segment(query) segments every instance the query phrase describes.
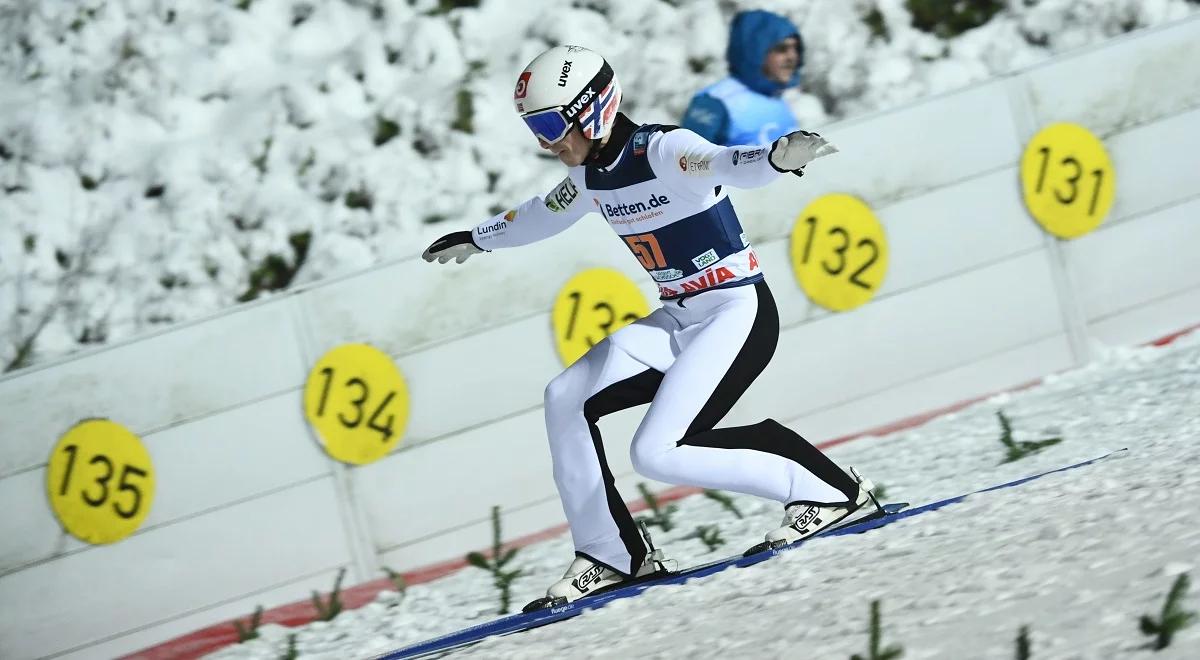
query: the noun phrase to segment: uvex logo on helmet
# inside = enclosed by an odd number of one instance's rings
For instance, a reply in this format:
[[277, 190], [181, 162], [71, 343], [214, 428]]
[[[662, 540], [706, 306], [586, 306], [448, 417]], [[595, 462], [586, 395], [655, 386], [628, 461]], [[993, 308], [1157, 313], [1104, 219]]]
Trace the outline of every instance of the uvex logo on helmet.
[[574, 119], [586, 106], [595, 96], [595, 90], [590, 86], [569, 105], [563, 109], [563, 114], [569, 119]]

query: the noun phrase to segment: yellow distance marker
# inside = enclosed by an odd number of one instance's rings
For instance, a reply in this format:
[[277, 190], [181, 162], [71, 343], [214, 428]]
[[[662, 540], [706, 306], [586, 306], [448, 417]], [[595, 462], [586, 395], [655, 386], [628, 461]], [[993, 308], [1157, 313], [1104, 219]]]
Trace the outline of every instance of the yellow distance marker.
[[1020, 172], [1023, 196], [1026, 207], [1037, 222], [1049, 233], [1064, 239], [1076, 238], [1090, 232], [1100, 225], [1108, 213], [1115, 197], [1115, 172], [1110, 158], [1102, 142], [1086, 128], [1073, 123], [1056, 123], [1047, 126], [1037, 133], [1028, 144], [1021, 161]]
[[559, 292], [552, 311], [552, 322], [557, 351], [564, 365], [569, 366], [593, 346], [621, 328], [650, 313], [649, 305], [637, 285], [619, 271], [605, 268], [596, 268], [581, 272], [572, 277]]
[[346, 344], [333, 348], [321, 357], [309, 373], [304, 392], [305, 415], [329, 455], [344, 463], [363, 465], [380, 459], [397, 446], [403, 435], [409, 414], [409, 397], [407, 388], [400, 372], [390, 357], [378, 349], [366, 344]]
[[78, 423], [62, 436], [54, 448], [48, 462], [46, 486], [52, 509], [63, 527], [76, 538], [91, 544], [109, 544], [123, 539], [138, 529], [149, 513], [155, 493], [155, 477], [150, 455], [138, 437], [121, 425], [106, 419], [88, 419]]
[[791, 236], [791, 256], [794, 273], [801, 287], [813, 302], [832, 311], [849, 311], [869, 301], [882, 285], [888, 266], [888, 245], [882, 225], [864, 202], [850, 195], [837, 193], [822, 196], [810, 203], [798, 217]]

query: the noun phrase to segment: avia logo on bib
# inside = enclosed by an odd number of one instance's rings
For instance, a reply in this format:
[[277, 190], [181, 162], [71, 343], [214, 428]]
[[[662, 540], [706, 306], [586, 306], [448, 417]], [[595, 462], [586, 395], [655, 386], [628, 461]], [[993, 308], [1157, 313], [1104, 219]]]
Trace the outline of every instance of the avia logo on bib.
[[[672, 282], [673, 285], [681, 288], [683, 293], [695, 293], [719, 286], [725, 283], [754, 275], [759, 269], [760, 265], [756, 254], [752, 249], [748, 251], [727, 257], [725, 264], [709, 268], [680, 282]], [[681, 293], [672, 288], [659, 284], [660, 298], [671, 298]], [[740, 261], [744, 258], [745, 262]]]
[[698, 292], [716, 286], [727, 281], [737, 278], [727, 267], [722, 266], [715, 269], [710, 268], [703, 273], [696, 279], [682, 282], [681, 286], [684, 292]]

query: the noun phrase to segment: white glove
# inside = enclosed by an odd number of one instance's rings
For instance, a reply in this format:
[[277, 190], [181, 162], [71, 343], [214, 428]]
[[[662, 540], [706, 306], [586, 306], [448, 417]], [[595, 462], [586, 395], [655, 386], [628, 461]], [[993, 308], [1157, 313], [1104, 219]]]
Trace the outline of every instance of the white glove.
[[460, 264], [466, 261], [471, 256], [485, 251], [475, 245], [470, 231], [458, 231], [446, 235], [438, 239], [426, 249], [422, 255], [423, 259], [431, 263], [436, 259], [440, 263], [444, 264], [453, 259]]
[[799, 176], [803, 174], [802, 168], [814, 159], [835, 153], [839, 150], [816, 133], [800, 130], [778, 138], [773, 144], [768, 159], [771, 165], [780, 172], [791, 172]]

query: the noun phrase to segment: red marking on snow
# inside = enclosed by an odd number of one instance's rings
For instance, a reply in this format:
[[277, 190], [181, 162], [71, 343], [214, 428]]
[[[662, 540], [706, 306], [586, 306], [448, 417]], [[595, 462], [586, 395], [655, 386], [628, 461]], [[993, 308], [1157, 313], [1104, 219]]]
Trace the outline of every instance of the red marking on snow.
[[1164, 346], [1171, 343], [1177, 339], [1196, 330], [1200, 329], [1200, 323], [1150, 342], [1148, 345], [1159, 346]]
[[[121, 660], [191, 660], [238, 642], [233, 619], [125, 656]], [[919, 426], [941, 416], [957, 411], [1001, 393], [1021, 391], [1040, 384], [1045, 379], [1037, 379], [1002, 391], [972, 398], [864, 431], [816, 443], [818, 449], [825, 449], [866, 437], [880, 437]], [[316, 621], [317, 613], [311, 601], [300, 601], [265, 611], [260, 622], [295, 627]], [[381, 578], [345, 589], [340, 593], [344, 609], [354, 609], [373, 601], [380, 592], [395, 588], [389, 578]], [[432, 581], [456, 572], [468, 565], [465, 559], [454, 559], [402, 573], [409, 586]], [[562, 524], [549, 529], [523, 536], [503, 545], [501, 550], [523, 547], [559, 536], [568, 530], [567, 524]], [[701, 488], [689, 486], [676, 486], [658, 493], [655, 498], [662, 504], [702, 492]], [[1185, 335], [1200, 329], [1198, 324], [1149, 342], [1145, 346], [1165, 346]], [[649, 508], [643, 499], [627, 503], [632, 514]], [[486, 557], [491, 557], [491, 549], [480, 552]], [[245, 623], [250, 619], [248, 615], [241, 620]]]

